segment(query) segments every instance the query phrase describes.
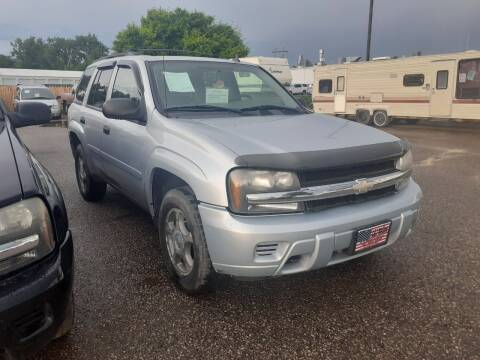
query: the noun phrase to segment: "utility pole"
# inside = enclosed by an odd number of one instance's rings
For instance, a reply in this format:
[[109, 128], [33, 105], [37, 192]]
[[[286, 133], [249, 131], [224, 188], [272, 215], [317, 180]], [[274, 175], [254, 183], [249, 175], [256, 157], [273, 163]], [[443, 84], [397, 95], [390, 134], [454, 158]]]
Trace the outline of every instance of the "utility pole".
[[368, 27], [368, 35], [367, 44], [366, 61], [370, 61], [371, 47], [371, 42], [372, 26], [373, 8], [374, 4], [374, 0], [370, 0], [369, 20]]

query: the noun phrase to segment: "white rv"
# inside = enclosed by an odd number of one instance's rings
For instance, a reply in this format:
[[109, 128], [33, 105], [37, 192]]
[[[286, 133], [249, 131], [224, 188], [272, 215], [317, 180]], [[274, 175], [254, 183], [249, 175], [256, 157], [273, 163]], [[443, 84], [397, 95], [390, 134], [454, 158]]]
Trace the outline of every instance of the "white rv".
[[263, 68], [276, 78], [282, 85], [287, 86], [291, 84], [292, 80], [292, 76], [289, 65], [288, 59], [284, 58], [266, 57], [247, 57], [243, 58], [239, 58], [241, 62], [249, 63], [261, 66]]
[[395, 59], [380, 59], [375, 61], [319, 66], [315, 68], [313, 96], [314, 111], [333, 114], [355, 119], [360, 122], [368, 124], [372, 123], [380, 127], [387, 126], [392, 118], [402, 118], [415, 120], [423, 118], [465, 119], [480, 120], [480, 51], [466, 51], [466, 52], [426, 56], [418, 56]]

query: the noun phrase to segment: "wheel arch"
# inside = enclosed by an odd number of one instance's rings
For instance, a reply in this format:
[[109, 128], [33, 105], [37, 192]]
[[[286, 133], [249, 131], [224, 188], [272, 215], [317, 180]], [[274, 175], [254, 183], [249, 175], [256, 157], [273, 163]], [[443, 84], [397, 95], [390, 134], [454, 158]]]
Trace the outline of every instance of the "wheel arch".
[[159, 216], [158, 211], [165, 195], [167, 194], [169, 190], [180, 187], [188, 187], [195, 197], [195, 193], [192, 187], [185, 180], [169, 171], [158, 167], [157, 167], [152, 170], [151, 177], [151, 200], [153, 211], [153, 216], [155, 219]]
[[74, 153], [75, 150], [80, 143], [81, 145], [81, 142], [78, 136], [75, 132], [71, 131], [69, 131], [69, 140], [72, 153]]

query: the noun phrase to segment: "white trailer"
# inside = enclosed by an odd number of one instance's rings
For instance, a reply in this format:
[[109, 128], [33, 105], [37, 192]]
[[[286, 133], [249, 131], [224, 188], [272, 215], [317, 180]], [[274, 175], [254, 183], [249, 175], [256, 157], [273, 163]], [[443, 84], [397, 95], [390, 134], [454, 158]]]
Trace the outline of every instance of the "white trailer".
[[372, 123], [378, 127], [387, 126], [392, 118], [418, 119], [423, 118], [464, 119], [480, 120], [480, 51], [466, 51], [466, 52], [426, 56], [420, 56], [364, 62], [319, 66], [315, 68], [313, 96], [314, 111], [353, 118], [362, 123]]
[[289, 65], [288, 59], [284, 58], [266, 57], [246, 57], [238, 59], [242, 62], [249, 63], [261, 66], [263, 68], [276, 78], [282, 85], [286, 86], [290, 85], [292, 80], [292, 76]]

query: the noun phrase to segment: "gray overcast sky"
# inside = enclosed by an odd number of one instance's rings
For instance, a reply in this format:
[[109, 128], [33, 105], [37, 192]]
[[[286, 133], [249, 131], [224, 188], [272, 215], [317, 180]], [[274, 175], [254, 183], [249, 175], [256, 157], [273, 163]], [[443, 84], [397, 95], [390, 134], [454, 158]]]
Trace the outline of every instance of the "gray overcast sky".
[[[328, 61], [335, 63], [340, 56], [364, 56], [365, 50], [369, 0], [200, 0], [134, 0], [86, 0], [78, 1], [58, 0], [17, 0], [4, 3], [0, 15], [0, 53], [9, 53], [9, 42], [17, 37], [40, 36], [70, 36], [93, 32], [109, 47], [117, 32], [122, 29], [130, 22], [138, 22], [147, 9], [158, 6], [169, 8], [181, 7], [203, 11], [239, 28], [251, 50], [252, 55], [271, 55], [274, 48], [284, 48], [288, 50], [291, 64], [301, 53], [313, 60], [317, 60], [318, 48], [325, 48]], [[469, 44], [470, 49], [480, 49], [480, 0], [376, 0], [373, 29], [373, 56], [408, 55], [419, 50], [425, 53], [436, 53], [465, 50]]]

